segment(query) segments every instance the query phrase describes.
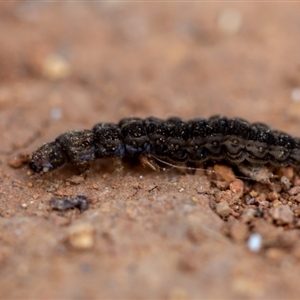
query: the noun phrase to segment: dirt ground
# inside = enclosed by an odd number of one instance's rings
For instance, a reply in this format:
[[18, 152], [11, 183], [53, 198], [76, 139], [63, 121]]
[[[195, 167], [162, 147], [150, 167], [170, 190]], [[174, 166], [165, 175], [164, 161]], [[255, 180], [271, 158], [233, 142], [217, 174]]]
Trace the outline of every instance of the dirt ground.
[[[76, 168], [68, 166], [41, 177], [30, 176], [28, 167], [18, 165], [17, 155], [30, 153], [43, 143], [53, 141], [59, 134], [72, 129], [92, 128], [98, 121], [118, 122], [121, 118], [131, 116], [164, 118], [178, 116], [187, 119], [218, 114], [262, 122], [299, 137], [300, 115], [300, 57], [299, 52], [300, 32], [299, 3], [217, 2], [212, 3], [120, 2], [40, 2], [1, 2], [0, 15], [0, 166], [0, 299], [275, 299], [297, 299], [300, 292], [300, 179], [298, 171], [291, 168], [271, 171], [278, 176], [272, 185], [256, 183], [246, 178], [236, 178], [230, 167], [220, 165], [210, 166], [217, 173], [198, 171], [194, 174], [171, 168], [164, 172], [157, 172], [129, 162], [122, 168], [111, 160], [98, 160], [85, 180], [77, 174]], [[87, 196], [89, 209], [82, 211], [76, 208], [63, 211], [55, 210], [50, 204], [51, 198], [73, 198], [79, 195]]]

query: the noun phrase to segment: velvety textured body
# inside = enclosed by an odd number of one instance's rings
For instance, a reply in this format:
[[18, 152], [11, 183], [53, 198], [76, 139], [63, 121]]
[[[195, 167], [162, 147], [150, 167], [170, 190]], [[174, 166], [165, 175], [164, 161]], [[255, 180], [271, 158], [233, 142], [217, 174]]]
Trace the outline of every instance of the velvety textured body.
[[68, 163], [79, 165], [88, 164], [99, 158], [112, 157], [136, 157], [147, 156], [174, 163], [193, 162], [202, 163], [208, 160], [217, 161], [224, 160], [234, 164], [239, 164], [243, 162], [260, 165], [269, 163], [277, 167], [291, 166], [300, 168], [300, 139], [294, 138], [283, 132], [271, 130], [267, 125], [259, 123], [251, 124], [242, 119], [236, 118], [231, 119], [221, 116], [214, 116], [206, 120], [201, 118], [188, 121], [175, 117], [166, 120], [150, 117], [145, 119], [135, 118], [122, 119], [118, 124], [106, 123], [100, 123], [94, 126], [92, 130], [80, 130], [72, 131], [62, 134], [53, 142], [43, 145], [32, 154], [30, 165], [31, 169], [38, 173], [44, 173]]

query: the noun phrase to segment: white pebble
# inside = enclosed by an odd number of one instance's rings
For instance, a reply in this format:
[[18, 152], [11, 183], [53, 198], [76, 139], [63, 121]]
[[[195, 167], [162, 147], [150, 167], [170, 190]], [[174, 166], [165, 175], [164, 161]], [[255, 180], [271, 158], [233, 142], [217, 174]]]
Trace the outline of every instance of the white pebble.
[[42, 72], [44, 76], [48, 79], [53, 80], [57, 80], [66, 78], [70, 75], [71, 71], [71, 64], [62, 56], [57, 54], [53, 54], [47, 57], [46, 57], [43, 63], [42, 68]]
[[50, 111], [50, 115], [51, 119], [52, 119], [56, 120], [61, 119], [62, 115], [62, 110], [59, 108], [52, 108]]
[[258, 252], [261, 248], [262, 244], [262, 239], [260, 234], [254, 233], [249, 238], [247, 244], [250, 250], [250, 251], [254, 252]]
[[290, 96], [292, 101], [296, 102], [300, 102], [300, 87], [298, 87], [293, 89], [292, 90]]
[[241, 15], [237, 10], [231, 9], [225, 9], [221, 14], [218, 19], [218, 26], [221, 31], [227, 34], [232, 35], [237, 33], [240, 28], [242, 23], [242, 19]]
[[28, 205], [27, 203], [23, 203], [22, 202], [21, 207], [25, 209], [26, 207], [27, 209]]
[[66, 236], [66, 238], [70, 246], [71, 246], [75, 249], [82, 250], [87, 250], [93, 248], [93, 247], [95, 243], [95, 229], [91, 224], [87, 223], [80, 223], [72, 225], [68, 228], [68, 230]]
[[187, 204], [183, 206], [183, 212], [185, 213], [189, 213], [193, 211], [194, 209], [194, 205], [188, 204]]
[[43, 173], [47, 173], [49, 170], [49, 168], [47, 167], [43, 167]]

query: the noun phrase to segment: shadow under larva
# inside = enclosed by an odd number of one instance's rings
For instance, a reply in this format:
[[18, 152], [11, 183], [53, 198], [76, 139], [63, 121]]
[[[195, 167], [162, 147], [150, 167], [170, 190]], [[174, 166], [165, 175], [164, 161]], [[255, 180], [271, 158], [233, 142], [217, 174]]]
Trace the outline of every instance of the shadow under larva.
[[32, 153], [29, 167], [35, 172], [41, 174], [58, 168], [67, 163], [87, 167], [98, 158], [114, 157], [125, 158], [137, 158], [154, 169], [158, 169], [154, 159], [176, 165], [189, 162], [198, 164], [210, 161], [216, 162], [224, 161], [237, 166], [247, 165], [251, 167], [255, 167], [270, 164], [276, 167], [292, 166], [296, 168], [300, 168], [300, 139], [292, 137], [286, 133], [270, 129], [267, 125], [260, 123], [251, 123], [239, 118], [229, 119], [223, 116], [214, 116], [208, 119], [198, 118], [187, 121], [174, 117], [164, 120], [153, 117], [149, 117], [145, 119], [137, 118], [124, 118], [118, 124], [108, 123], [98, 123], [90, 130], [76, 130], [63, 133], [52, 142], [44, 144]]

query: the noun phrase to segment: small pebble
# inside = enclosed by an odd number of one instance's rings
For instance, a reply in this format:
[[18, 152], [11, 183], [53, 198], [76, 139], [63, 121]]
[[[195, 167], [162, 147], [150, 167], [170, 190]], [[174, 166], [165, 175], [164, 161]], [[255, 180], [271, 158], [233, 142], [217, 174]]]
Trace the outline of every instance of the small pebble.
[[255, 203], [255, 198], [252, 197], [248, 195], [246, 197], [246, 203], [247, 205], [251, 205]]
[[296, 186], [292, 188], [288, 191], [288, 194], [292, 196], [300, 193], [300, 186]]
[[68, 181], [66, 182], [76, 185], [78, 185], [85, 181], [84, 177], [79, 175], [74, 175], [66, 180]]
[[253, 252], [257, 252], [261, 249], [262, 245], [262, 238], [260, 234], [254, 233], [255, 234], [251, 234], [248, 240], [247, 244], [249, 249]]
[[244, 212], [241, 217], [242, 222], [247, 223], [251, 222], [255, 217], [256, 213], [256, 210], [252, 208], [250, 208], [245, 210], [244, 211]]
[[276, 192], [271, 192], [267, 194], [267, 199], [270, 201], [274, 201], [279, 199], [279, 194]]
[[265, 205], [266, 201], [266, 195], [263, 193], [259, 194], [255, 199], [255, 202], [262, 205]]
[[293, 181], [293, 185], [296, 187], [299, 187], [300, 185], [300, 179], [298, 178], [296, 178], [294, 182]]
[[42, 68], [42, 72], [45, 77], [49, 79], [54, 80], [63, 79], [69, 76], [71, 72], [71, 65], [63, 56], [54, 54], [49, 56], [43, 61]]
[[278, 175], [279, 177], [284, 176], [288, 178], [290, 180], [292, 180], [294, 177], [295, 173], [295, 169], [292, 167], [286, 167], [278, 170]]
[[271, 215], [274, 221], [276, 221], [276, 223], [280, 225], [285, 224], [291, 224], [294, 220], [294, 215], [292, 211], [288, 205], [281, 205], [276, 207], [271, 211]]
[[232, 169], [233, 168], [231, 168], [227, 166], [215, 164], [214, 166], [214, 170], [225, 182], [229, 183], [235, 180], [236, 178], [234, 173]]
[[62, 118], [62, 112], [61, 108], [55, 107], [56, 108], [52, 108], [50, 111], [50, 115], [51, 119], [58, 120]]
[[58, 189], [59, 185], [60, 184], [55, 183], [51, 183], [53, 184], [49, 184], [46, 188], [46, 190], [48, 193], [52, 193], [54, 192]]
[[281, 249], [275, 248], [271, 248], [267, 250], [265, 254], [267, 258], [271, 260], [276, 263], [279, 263], [283, 261], [285, 255], [286, 255], [284, 251]]
[[300, 194], [298, 194], [295, 196], [290, 197], [290, 198], [292, 201], [296, 201], [296, 202], [300, 203]]
[[290, 190], [291, 186], [291, 182], [290, 181], [286, 176], [282, 176], [280, 180], [281, 182], [281, 184], [284, 190], [286, 191]]
[[255, 198], [256, 197], [258, 196], [258, 192], [253, 190], [249, 193], [250, 195], [250, 196]]
[[283, 204], [280, 200], [276, 199], [278, 200], [273, 201], [272, 205], [273, 205], [274, 208], [281, 206]]
[[231, 183], [230, 183], [229, 187], [231, 191], [239, 197], [239, 198], [243, 196], [244, 190], [244, 184], [242, 180], [238, 179], [235, 180]]
[[21, 206], [22, 208], [26, 209], [28, 206], [28, 204], [26, 203], [22, 203]]
[[29, 188], [33, 187], [33, 183], [32, 182], [28, 182], [27, 185]]
[[192, 197], [191, 200], [193, 203], [199, 203], [199, 201], [197, 197]]
[[232, 198], [233, 200], [233, 195], [231, 191], [229, 190], [225, 190], [227, 191], [222, 191], [217, 193], [216, 196], [216, 201], [219, 202], [223, 201], [227, 202], [227, 203], [231, 201]]
[[231, 209], [226, 201], [222, 201], [216, 204], [216, 212], [219, 216], [224, 217], [226, 217], [230, 215], [231, 211]]
[[76, 224], [69, 227], [67, 231], [67, 241], [70, 246], [75, 249], [82, 250], [86, 250], [90, 249], [94, 246], [95, 242], [95, 230], [93, 226], [87, 223], [79, 223], [81, 224]]
[[40, 196], [39, 194], [34, 194], [33, 197], [33, 199], [37, 200]]
[[29, 156], [24, 154], [20, 154], [18, 155], [13, 157], [8, 160], [8, 164], [12, 167], [15, 168], [19, 168], [23, 166], [24, 164], [28, 163], [29, 157]]

